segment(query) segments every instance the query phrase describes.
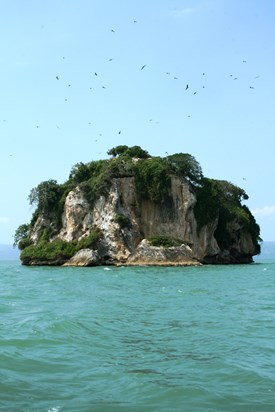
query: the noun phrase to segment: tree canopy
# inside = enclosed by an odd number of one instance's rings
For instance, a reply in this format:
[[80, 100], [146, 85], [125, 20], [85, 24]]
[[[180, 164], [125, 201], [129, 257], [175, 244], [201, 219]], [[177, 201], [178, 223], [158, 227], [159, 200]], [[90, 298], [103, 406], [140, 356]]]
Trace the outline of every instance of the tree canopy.
[[113, 148], [108, 151], [107, 154], [113, 156], [113, 157], [122, 156], [126, 156], [132, 158], [136, 158], [145, 159], [150, 157], [149, 153], [147, 151], [136, 145], [136, 146], [129, 147], [125, 145], [121, 145]]
[[177, 174], [179, 174], [186, 178], [193, 183], [199, 183], [203, 176], [202, 170], [200, 165], [195, 158], [191, 155], [187, 153], [178, 153], [171, 155], [167, 156], [167, 160], [171, 165], [173, 171]]
[[36, 205], [38, 210], [45, 213], [52, 211], [55, 207], [60, 198], [62, 193], [62, 189], [60, 185], [59, 185], [56, 180], [50, 180], [41, 182], [38, 186], [32, 189], [30, 193], [29, 198], [30, 205]]

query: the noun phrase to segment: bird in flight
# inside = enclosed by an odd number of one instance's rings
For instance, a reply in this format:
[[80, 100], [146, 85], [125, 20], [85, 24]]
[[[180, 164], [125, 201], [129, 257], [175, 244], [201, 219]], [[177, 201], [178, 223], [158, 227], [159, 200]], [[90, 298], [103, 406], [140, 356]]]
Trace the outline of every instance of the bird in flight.
[[250, 89], [254, 89], [254, 87], [252, 86], [250, 86]]
[[56, 76], [56, 80], [59, 80], [59, 78], [60, 77]]
[[120, 134], [121, 134], [121, 130], [117, 133]]
[[112, 28], [111, 31], [112, 32], [114, 33], [115, 32]]
[[94, 75], [97, 76], [99, 75], [95, 72]]
[[189, 87], [189, 85], [187, 84], [185, 89], [186, 91]]
[[142, 71], [146, 66], [147, 65], [143, 65], [141, 68]]

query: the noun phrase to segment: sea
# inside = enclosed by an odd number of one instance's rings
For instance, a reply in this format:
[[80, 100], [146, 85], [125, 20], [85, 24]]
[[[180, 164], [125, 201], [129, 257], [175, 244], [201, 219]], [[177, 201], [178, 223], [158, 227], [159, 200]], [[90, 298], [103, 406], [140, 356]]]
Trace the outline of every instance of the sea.
[[250, 265], [212, 265], [200, 267], [100, 267], [75, 268], [69, 267], [25, 267], [17, 260], [0, 260], [0, 410], [7, 412], [57, 412], [62, 411], [85, 412], [155, 412], [192, 411], [269, 412], [275, 410], [275, 259], [260, 260]]

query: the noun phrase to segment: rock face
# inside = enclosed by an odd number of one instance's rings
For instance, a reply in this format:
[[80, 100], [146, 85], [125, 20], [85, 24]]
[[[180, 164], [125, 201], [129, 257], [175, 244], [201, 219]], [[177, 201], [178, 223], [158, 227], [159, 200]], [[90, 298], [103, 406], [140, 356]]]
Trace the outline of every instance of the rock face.
[[[136, 190], [134, 177], [124, 177], [122, 178], [114, 178], [108, 196], [101, 196], [91, 207], [79, 187], [69, 193], [66, 198], [62, 220], [62, 227], [59, 233], [51, 240], [60, 239], [65, 241], [80, 240], [87, 237], [94, 228], [99, 228], [103, 235], [97, 250], [83, 249], [66, 261], [65, 265], [80, 266], [87, 266], [103, 264], [132, 265], [142, 264], [151, 265], [196, 265], [206, 263], [248, 263], [252, 261], [252, 256], [257, 253], [250, 235], [240, 225], [237, 221], [231, 221], [229, 229], [231, 236], [230, 248], [221, 250], [215, 237], [218, 219], [202, 227], [198, 233], [194, 211], [196, 196], [188, 181], [177, 177], [171, 177], [171, 196], [167, 202], [158, 203], [145, 199], [139, 199]], [[152, 246], [147, 239], [153, 236], [163, 236], [182, 240], [181, 246], [165, 247]], [[47, 225], [41, 217], [37, 221], [31, 236], [33, 241], [37, 241], [42, 225]], [[119, 222], [118, 216], [122, 216], [126, 219], [127, 225]]]

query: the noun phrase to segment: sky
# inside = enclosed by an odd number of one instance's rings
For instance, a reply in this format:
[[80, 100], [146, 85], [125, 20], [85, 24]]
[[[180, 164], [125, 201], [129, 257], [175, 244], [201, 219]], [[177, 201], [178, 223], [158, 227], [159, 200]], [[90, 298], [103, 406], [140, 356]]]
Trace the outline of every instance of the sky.
[[261, 238], [265, 241], [275, 240], [275, 169], [273, 165], [275, 146], [274, 98], [275, 94], [275, 0], [29, 0], [0, 0], [1, 73], [0, 84], [0, 134], [1, 138], [0, 165], [0, 243], [12, 244], [15, 231], [20, 224], [29, 223], [34, 210], [27, 200], [31, 190], [43, 181], [53, 179], [60, 183], [66, 181], [73, 166], [78, 163], [108, 158], [107, 151], [117, 145], [140, 146], [154, 156], [178, 153], [190, 153], [199, 162], [206, 177], [226, 180], [244, 189], [250, 198], [244, 203], [249, 207], [261, 229]]

